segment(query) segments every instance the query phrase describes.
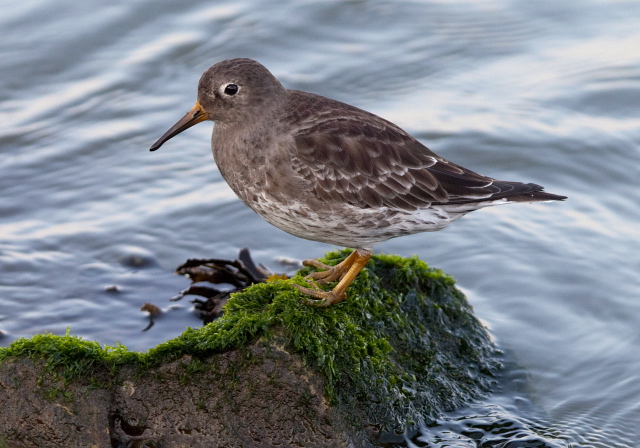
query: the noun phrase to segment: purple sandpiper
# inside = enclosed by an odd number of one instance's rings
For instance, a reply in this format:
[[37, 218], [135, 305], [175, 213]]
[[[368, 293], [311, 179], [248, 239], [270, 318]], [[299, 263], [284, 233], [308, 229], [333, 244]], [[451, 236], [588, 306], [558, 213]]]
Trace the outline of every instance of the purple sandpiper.
[[[453, 163], [436, 154], [395, 124], [351, 105], [307, 92], [286, 89], [262, 64], [250, 59], [229, 59], [213, 65], [200, 78], [195, 106], [151, 146], [152, 152], [175, 135], [204, 120], [215, 121], [211, 143], [214, 159], [224, 179], [243, 202], [274, 226], [298, 237], [356, 249], [337, 266], [328, 266], [316, 260], [305, 260], [304, 264], [322, 269], [306, 277], [312, 287], [295, 285], [301, 292], [311, 297], [307, 302], [317, 306], [327, 306], [344, 300], [349, 286], [369, 260], [374, 245], [396, 237], [422, 232], [440, 230], [467, 213], [487, 206], [519, 202], [557, 201], [567, 197], [544, 192], [542, 186], [532, 183], [502, 181], [481, 175]], [[317, 285], [338, 281], [332, 290], [324, 291]]]

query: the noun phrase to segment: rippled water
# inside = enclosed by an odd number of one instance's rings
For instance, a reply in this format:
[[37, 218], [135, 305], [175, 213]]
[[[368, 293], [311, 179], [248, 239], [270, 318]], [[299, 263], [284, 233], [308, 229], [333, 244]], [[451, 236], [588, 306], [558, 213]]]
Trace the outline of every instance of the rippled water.
[[[148, 146], [193, 104], [198, 76], [211, 64], [225, 58], [243, 56], [260, 60], [288, 87], [312, 91], [368, 109], [401, 125], [443, 156], [479, 172], [499, 178], [536, 182], [571, 199], [563, 203], [508, 206], [473, 213], [442, 232], [404, 237], [378, 246], [377, 251], [418, 256], [455, 276], [509, 360], [501, 392], [405, 437], [409, 446], [554, 446], [637, 447], [640, 416], [640, 216], [638, 186], [640, 173], [640, 3], [629, 1], [506, 2], [351, 1], [211, 2], [116, 2], [106, 5], [61, 0], [5, 1], [0, 19], [0, 332], [0, 345], [38, 332], [73, 333], [108, 344], [118, 341], [140, 351], [200, 324], [186, 301], [173, 303], [166, 300], [189, 283], [171, 272], [188, 257], [235, 257], [241, 247], [250, 246], [256, 259], [276, 270], [292, 270], [278, 263], [278, 256], [299, 259], [320, 255], [328, 245], [296, 239], [268, 225], [239, 202], [222, 181], [208, 150], [210, 126], [200, 124], [154, 154]], [[148, 317], [138, 309], [145, 301], [157, 304], [166, 311], [151, 330], [143, 333]]]

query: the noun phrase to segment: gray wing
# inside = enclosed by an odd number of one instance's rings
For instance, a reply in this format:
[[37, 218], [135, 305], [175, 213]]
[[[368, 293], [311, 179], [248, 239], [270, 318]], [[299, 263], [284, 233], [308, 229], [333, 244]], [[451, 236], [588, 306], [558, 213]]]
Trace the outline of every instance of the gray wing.
[[293, 157], [293, 168], [313, 186], [314, 193], [323, 200], [346, 202], [362, 208], [386, 206], [404, 210], [413, 210], [427, 207], [433, 204], [453, 204], [476, 203], [508, 196], [517, 196], [543, 189], [539, 185], [513, 182], [503, 182], [481, 175], [452, 163], [440, 157], [395, 125], [374, 115], [349, 106], [349, 113], [340, 113], [339, 109], [316, 118], [316, 122], [299, 130], [294, 136], [296, 147]]

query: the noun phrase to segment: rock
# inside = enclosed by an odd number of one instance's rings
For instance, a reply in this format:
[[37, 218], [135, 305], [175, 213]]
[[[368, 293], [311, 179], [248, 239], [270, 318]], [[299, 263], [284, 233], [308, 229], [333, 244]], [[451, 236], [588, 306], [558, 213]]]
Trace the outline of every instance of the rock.
[[[130, 352], [124, 347], [107, 347], [72, 336], [37, 335], [28, 339], [20, 339], [0, 351], [0, 400], [4, 408], [0, 416], [0, 440], [12, 447], [107, 446], [120, 447], [280, 447], [285, 446], [324, 447], [362, 447], [402, 441], [405, 428], [425, 422], [490, 390], [497, 364], [490, 339], [450, 277], [418, 260], [379, 255], [374, 257], [349, 290], [349, 300], [328, 308], [315, 308], [301, 304], [299, 293], [284, 280], [255, 285], [229, 299], [223, 317], [199, 329], [188, 329], [182, 335], [144, 353]], [[344, 252], [329, 253], [324, 261], [334, 265], [348, 254]]]

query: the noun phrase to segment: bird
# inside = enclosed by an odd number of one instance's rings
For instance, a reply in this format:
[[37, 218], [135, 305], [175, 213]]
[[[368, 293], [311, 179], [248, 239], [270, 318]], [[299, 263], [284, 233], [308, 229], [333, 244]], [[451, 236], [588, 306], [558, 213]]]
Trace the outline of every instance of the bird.
[[[316, 259], [305, 260], [302, 264], [319, 269], [306, 277], [307, 285], [293, 285], [303, 294], [305, 303], [323, 308], [345, 300], [348, 287], [368, 262], [375, 245], [393, 238], [423, 232], [440, 230], [471, 211], [494, 205], [524, 202], [561, 201], [567, 197], [546, 192], [538, 184], [497, 180], [474, 172], [439, 156], [397, 125], [374, 114], [339, 101], [308, 92], [286, 89], [266, 67], [253, 59], [235, 58], [221, 61], [208, 68], [199, 79], [196, 104], [150, 147], [154, 152], [171, 138], [198, 123], [208, 120], [214, 121], [211, 144], [214, 159], [222, 176], [241, 201], [271, 224], [297, 237], [354, 249], [350, 255], [337, 265], [329, 266]], [[334, 288], [325, 292], [320, 286], [337, 282]]]

